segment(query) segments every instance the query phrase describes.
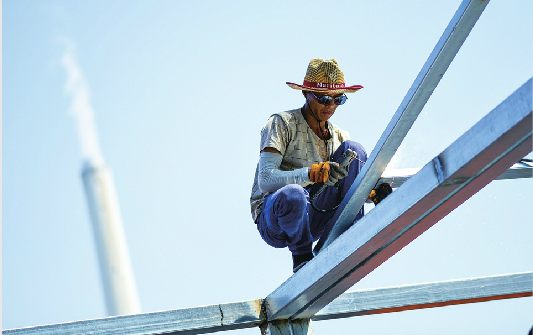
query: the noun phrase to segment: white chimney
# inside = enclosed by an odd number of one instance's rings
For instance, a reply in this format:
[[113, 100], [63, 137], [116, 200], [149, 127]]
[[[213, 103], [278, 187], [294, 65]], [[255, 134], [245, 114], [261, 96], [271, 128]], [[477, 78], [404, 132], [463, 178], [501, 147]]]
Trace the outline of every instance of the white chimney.
[[127, 245], [112, 173], [108, 167], [102, 164], [96, 165], [86, 162], [82, 173], [96, 244], [107, 309], [109, 316], [118, 315], [135, 314], [141, 312], [140, 303], [137, 291], [132, 267]]

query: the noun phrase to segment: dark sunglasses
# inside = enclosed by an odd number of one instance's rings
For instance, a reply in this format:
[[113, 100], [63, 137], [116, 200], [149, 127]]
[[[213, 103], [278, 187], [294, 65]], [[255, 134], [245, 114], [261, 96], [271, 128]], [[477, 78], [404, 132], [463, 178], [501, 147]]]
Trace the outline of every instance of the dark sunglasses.
[[340, 96], [333, 97], [326, 95], [317, 97], [314, 92], [310, 91], [313, 95], [319, 104], [325, 105], [326, 106], [330, 105], [332, 100], [333, 100], [336, 105], [341, 105], [345, 103], [348, 98], [344, 94]]

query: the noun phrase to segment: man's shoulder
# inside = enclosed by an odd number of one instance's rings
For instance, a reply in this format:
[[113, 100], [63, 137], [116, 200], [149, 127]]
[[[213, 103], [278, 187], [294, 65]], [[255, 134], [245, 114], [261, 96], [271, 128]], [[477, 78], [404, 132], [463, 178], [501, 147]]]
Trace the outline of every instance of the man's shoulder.
[[302, 123], [303, 117], [301, 116], [300, 109], [294, 109], [292, 110], [284, 111], [275, 113], [271, 115], [267, 123], [263, 129], [269, 129], [279, 127], [289, 131], [294, 131], [297, 124]]
[[300, 112], [300, 108], [295, 109], [286, 111], [280, 112], [273, 114], [273, 116], [277, 116], [281, 117], [284, 121], [289, 122], [293, 120], [298, 119], [301, 114]]

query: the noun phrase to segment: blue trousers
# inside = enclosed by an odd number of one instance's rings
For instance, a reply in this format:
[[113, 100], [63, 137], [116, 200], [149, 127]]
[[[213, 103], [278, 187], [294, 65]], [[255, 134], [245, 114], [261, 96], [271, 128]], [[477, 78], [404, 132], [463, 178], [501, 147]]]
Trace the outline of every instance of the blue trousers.
[[[319, 240], [325, 230], [329, 231], [334, 223], [331, 219], [335, 213], [320, 213], [313, 209], [309, 202], [309, 187], [305, 188], [296, 184], [289, 184], [279, 189], [265, 198], [262, 211], [256, 222], [258, 231], [265, 242], [271, 246], [278, 248], [288, 247], [295, 256], [311, 252], [313, 242]], [[321, 209], [331, 209], [340, 203], [351, 186], [367, 158], [365, 150], [359, 143], [352, 141], [344, 141], [332, 156], [332, 161], [337, 161], [348, 148], [357, 153], [356, 159], [351, 163], [348, 176], [341, 180], [339, 187], [329, 186], [314, 201], [315, 206]], [[354, 220], [360, 219], [364, 214], [363, 207]]]

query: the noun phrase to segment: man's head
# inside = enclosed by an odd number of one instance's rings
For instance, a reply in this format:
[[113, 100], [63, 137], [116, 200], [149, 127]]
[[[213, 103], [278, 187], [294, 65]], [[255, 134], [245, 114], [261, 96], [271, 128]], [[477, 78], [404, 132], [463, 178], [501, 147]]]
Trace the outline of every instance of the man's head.
[[346, 86], [344, 80], [344, 75], [335, 59], [326, 60], [317, 58], [311, 60], [308, 66], [306, 74], [304, 78], [303, 85], [287, 82], [287, 84], [290, 88], [301, 90], [306, 99], [306, 105], [311, 109], [311, 113], [319, 122], [328, 120], [334, 113], [337, 107], [345, 102], [347, 98], [344, 93], [352, 93], [362, 88], [362, 85]]

